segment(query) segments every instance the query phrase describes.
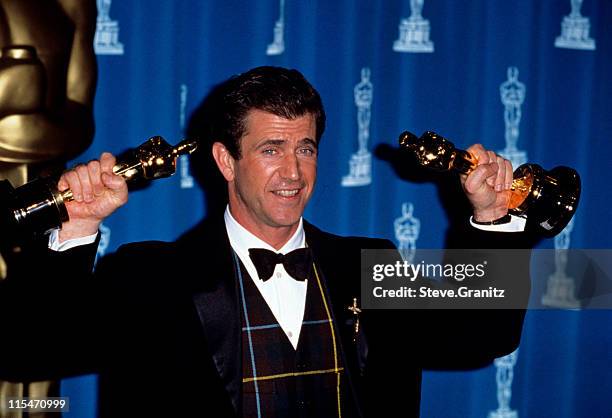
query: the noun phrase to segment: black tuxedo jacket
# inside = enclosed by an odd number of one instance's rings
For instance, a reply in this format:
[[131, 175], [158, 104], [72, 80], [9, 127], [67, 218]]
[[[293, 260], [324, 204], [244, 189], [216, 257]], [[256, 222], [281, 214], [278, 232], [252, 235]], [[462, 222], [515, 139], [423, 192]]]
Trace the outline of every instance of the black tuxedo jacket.
[[[22, 262], [11, 278], [0, 285], [0, 321], [3, 327], [20, 330], [11, 344], [1, 344], [0, 353], [0, 378], [11, 380], [37, 380], [89, 373], [99, 373], [99, 416], [142, 416], [166, 412], [168, 416], [213, 417], [236, 416], [241, 414], [241, 330], [237, 288], [231, 250], [222, 218], [200, 224], [173, 243], [149, 242], [125, 245], [99, 262], [95, 272], [91, 274], [96, 245], [80, 247], [61, 253], [50, 252], [43, 246], [22, 251]], [[337, 236], [324, 232], [305, 222], [306, 241], [313, 251], [329, 296], [352, 392], [365, 416], [418, 417], [422, 368], [463, 369], [484, 366], [497, 357], [511, 352], [518, 346], [524, 312], [519, 310], [483, 312], [363, 311], [361, 318], [362, 330], [369, 344], [365, 364], [358, 362], [359, 351], [352, 340], [351, 312], [347, 308], [360, 293], [360, 249], [394, 248], [388, 240]], [[495, 241], [498, 247], [519, 248], [524, 246], [524, 234], [500, 234], [477, 231], [466, 227], [458, 233], [462, 242], [481, 249]], [[520, 280], [529, 282], [526, 270]]]

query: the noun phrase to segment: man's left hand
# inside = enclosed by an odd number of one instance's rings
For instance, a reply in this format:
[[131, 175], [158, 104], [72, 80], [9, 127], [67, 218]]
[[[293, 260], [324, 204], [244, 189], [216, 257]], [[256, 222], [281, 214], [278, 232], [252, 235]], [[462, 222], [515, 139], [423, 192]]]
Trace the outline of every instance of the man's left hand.
[[474, 144], [467, 149], [478, 161], [477, 167], [468, 175], [461, 175], [461, 184], [473, 208], [473, 216], [475, 221], [488, 222], [501, 218], [507, 214], [513, 175], [512, 165], [509, 161], [491, 151], [486, 150], [481, 144]]

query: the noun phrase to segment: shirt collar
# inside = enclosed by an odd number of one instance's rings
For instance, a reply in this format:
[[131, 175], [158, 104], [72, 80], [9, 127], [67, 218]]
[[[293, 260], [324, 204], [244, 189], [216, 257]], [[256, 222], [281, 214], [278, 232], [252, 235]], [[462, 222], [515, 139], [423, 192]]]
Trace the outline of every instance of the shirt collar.
[[305, 237], [302, 217], [300, 217], [299, 224], [295, 232], [289, 240], [283, 246], [279, 251], [275, 249], [264, 241], [257, 237], [237, 222], [230, 212], [228, 204], [225, 211], [224, 216], [225, 225], [230, 244], [234, 250], [239, 256], [241, 260], [245, 263], [245, 258], [250, 261], [248, 254], [248, 248], [262, 248], [285, 254], [296, 249], [305, 247]]

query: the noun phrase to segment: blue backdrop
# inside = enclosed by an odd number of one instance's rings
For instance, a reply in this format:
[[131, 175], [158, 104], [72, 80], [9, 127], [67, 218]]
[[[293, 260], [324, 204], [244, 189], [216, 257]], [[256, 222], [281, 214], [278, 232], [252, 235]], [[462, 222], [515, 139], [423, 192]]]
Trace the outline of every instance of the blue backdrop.
[[[162, 1], [120, 0], [100, 3], [96, 41], [99, 75], [95, 104], [96, 134], [93, 145], [78, 161], [97, 157], [101, 151], [121, 151], [157, 134], [178, 143], [191, 112], [214, 84], [257, 65], [278, 65], [300, 69], [320, 92], [327, 109], [328, 127], [321, 144], [318, 187], [305, 215], [310, 221], [333, 233], [386, 237], [404, 248], [442, 248], [448, 221], [435, 183], [402, 180], [388, 160], [385, 145], [395, 147], [400, 132], [435, 130], [464, 148], [475, 142], [551, 168], [559, 164], [577, 168], [583, 178], [583, 196], [573, 225], [556, 244], [579, 248], [611, 248], [612, 219], [608, 210], [612, 198], [609, 187], [612, 121], [612, 3], [608, 0], [425, 0], [257, 0]], [[499, 408], [498, 389], [511, 385], [510, 407], [521, 417], [612, 417], [612, 311], [574, 311], [529, 311], [519, 352], [487, 368], [465, 373], [426, 372], [424, 377], [422, 417], [485, 417]], [[202, 217], [205, 207], [199, 189], [193, 185], [188, 164], [182, 164], [177, 175], [131, 195], [129, 203], [105, 223], [102, 251], [111, 251], [124, 242], [149, 239], [173, 240]], [[62, 391], [71, 397], [71, 417], [93, 417], [95, 408], [95, 376], [64, 381]], [[556, 241], [546, 239], [541, 245], [551, 249]], [[547, 277], [533, 277], [534, 282], [546, 281]]]

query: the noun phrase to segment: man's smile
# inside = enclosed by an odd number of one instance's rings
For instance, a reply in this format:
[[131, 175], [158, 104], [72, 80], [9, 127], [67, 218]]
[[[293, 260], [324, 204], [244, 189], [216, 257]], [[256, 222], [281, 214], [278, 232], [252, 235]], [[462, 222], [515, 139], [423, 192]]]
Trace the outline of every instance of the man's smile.
[[278, 196], [286, 198], [291, 198], [295, 197], [300, 193], [301, 189], [281, 189], [279, 190], [274, 190], [273, 193]]

